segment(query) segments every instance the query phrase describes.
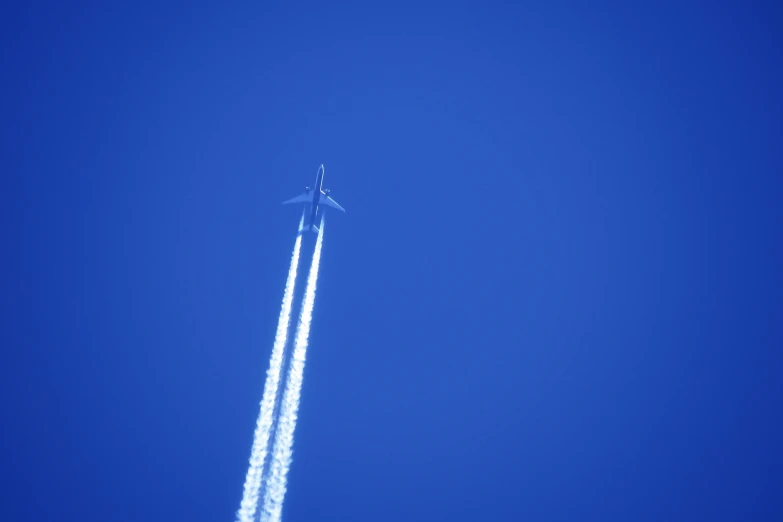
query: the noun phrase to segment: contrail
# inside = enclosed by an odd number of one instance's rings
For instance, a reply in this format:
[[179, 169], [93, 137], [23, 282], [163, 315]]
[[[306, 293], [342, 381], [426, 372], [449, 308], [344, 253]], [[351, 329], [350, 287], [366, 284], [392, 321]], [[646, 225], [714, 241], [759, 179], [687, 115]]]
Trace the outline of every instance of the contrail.
[[284, 292], [275, 339], [268, 369], [255, 432], [240, 508], [237, 512], [237, 522], [253, 522], [257, 511], [260, 489], [263, 477], [273, 419], [274, 410], [279, 386], [284, 350], [286, 345], [296, 277], [298, 268], [302, 236], [301, 232], [304, 218], [304, 213], [299, 224], [299, 230], [292, 254], [291, 261]]
[[293, 353], [277, 426], [270, 472], [266, 485], [264, 508], [260, 518], [264, 522], [280, 522], [282, 506], [286, 490], [287, 476], [291, 462], [293, 438], [296, 424], [310, 327], [314, 303], [324, 227], [324, 221], [322, 217], [307, 283], [299, 323], [297, 328]]

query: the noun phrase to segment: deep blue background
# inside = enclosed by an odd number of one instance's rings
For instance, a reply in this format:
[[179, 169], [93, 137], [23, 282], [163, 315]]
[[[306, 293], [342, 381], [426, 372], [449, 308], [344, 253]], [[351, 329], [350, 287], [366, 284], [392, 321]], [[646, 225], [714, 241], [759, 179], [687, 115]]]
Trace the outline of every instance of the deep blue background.
[[299, 210], [278, 204], [300, 193], [324, 162], [327, 186], [349, 213], [328, 215], [319, 289], [284, 518], [293, 521], [783, 520], [783, 384], [783, 248], [780, 207], [783, 166], [783, 22], [779, 4], [654, 3], [656, 7], [553, 2], [531, 4], [277, 3], [252, 1], [158, 6], [154, 3], [6, 6], [2, 15], [1, 195], [2, 201], [0, 412], [0, 520], [231, 521], [239, 501]]

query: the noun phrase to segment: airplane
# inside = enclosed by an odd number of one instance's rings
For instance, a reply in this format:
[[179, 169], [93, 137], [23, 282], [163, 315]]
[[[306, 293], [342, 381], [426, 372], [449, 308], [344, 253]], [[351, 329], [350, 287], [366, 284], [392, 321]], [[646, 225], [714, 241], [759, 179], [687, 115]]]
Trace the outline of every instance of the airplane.
[[330, 190], [322, 190], [324, 174], [324, 165], [321, 164], [317, 173], [314, 188], [307, 186], [304, 194], [283, 202], [283, 204], [298, 203], [303, 203], [310, 206], [310, 211], [306, 222], [303, 226], [302, 231], [312, 231], [318, 234], [319, 230], [315, 223], [320, 205], [329, 206], [345, 213], [345, 209], [341, 206], [329, 196]]

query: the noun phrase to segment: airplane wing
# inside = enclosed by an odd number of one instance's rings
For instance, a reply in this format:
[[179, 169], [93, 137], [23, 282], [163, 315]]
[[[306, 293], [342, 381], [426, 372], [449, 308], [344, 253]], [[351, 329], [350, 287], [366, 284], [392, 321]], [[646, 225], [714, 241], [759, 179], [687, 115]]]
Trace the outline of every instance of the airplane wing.
[[323, 203], [326, 205], [339, 210], [345, 213], [345, 209], [342, 207], [335, 201], [330, 197], [325, 195], [322, 199]]
[[310, 193], [306, 193], [291, 199], [283, 202], [283, 204], [296, 203], [308, 203], [312, 202], [312, 200], [313, 196], [311, 192]]

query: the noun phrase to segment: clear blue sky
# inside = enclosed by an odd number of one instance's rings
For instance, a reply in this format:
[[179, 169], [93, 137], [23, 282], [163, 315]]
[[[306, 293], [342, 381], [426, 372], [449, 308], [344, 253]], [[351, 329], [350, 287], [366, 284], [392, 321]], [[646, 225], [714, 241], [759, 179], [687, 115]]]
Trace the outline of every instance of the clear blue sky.
[[783, 520], [783, 354], [783, 255], [781, 197], [783, 165], [783, 15], [775, 2], [606, 4], [586, 3], [298, 3], [251, 1], [206, 3], [106, 2], [6, 6], [1, 17], [0, 194], [2, 336], [0, 340], [0, 520], [232, 521], [239, 501], [299, 210], [278, 204], [302, 191], [324, 162], [327, 187], [348, 212], [329, 216], [284, 520], [293, 521], [546, 521]]

